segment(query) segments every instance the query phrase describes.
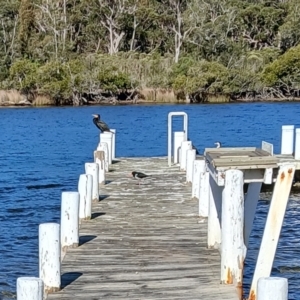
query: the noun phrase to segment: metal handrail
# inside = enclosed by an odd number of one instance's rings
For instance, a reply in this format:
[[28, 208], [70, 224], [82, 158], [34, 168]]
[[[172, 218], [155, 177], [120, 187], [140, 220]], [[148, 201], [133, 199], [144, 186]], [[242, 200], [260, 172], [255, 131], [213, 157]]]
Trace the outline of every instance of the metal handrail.
[[168, 165], [171, 166], [172, 148], [172, 117], [175, 116], [183, 116], [184, 118], [184, 122], [183, 129], [185, 136], [185, 140], [187, 140], [188, 132], [188, 117], [187, 113], [183, 112], [170, 112], [168, 115]]

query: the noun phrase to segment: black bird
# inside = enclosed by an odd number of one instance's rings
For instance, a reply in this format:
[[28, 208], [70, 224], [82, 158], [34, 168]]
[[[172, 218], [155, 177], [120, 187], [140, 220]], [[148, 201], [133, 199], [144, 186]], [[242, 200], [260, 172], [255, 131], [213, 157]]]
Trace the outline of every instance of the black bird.
[[149, 177], [149, 175], [143, 174], [145, 173], [133, 171], [131, 174], [131, 175], [133, 178], [138, 180], [139, 182], [139, 186], [140, 184], [140, 180], [142, 180], [144, 178]]
[[197, 148], [192, 144], [192, 149], [196, 150], [196, 155], [199, 155], [200, 154]]
[[[196, 150], [196, 155], [199, 155], [200, 154], [198, 150], [193, 144], [192, 142], [192, 149]], [[187, 140], [190, 141], [189, 137]]]
[[100, 119], [100, 115], [98, 114], [94, 114], [91, 116], [95, 117], [93, 119], [93, 123], [100, 129], [102, 133], [106, 131], [106, 132], [110, 132], [110, 129], [106, 123]]

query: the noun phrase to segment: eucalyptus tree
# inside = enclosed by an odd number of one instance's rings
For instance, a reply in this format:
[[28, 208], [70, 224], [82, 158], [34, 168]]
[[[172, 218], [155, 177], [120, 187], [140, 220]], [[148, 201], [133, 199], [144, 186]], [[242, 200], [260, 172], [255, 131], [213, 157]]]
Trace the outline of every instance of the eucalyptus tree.
[[286, 4], [287, 10], [287, 14], [284, 20], [284, 23], [279, 27], [278, 40], [278, 47], [284, 50], [285, 51], [288, 49], [297, 45], [300, 43], [300, 28], [299, 24], [300, 16], [300, 2], [297, 0], [289, 0]]
[[244, 42], [248, 49], [256, 49], [258, 50], [267, 47], [274, 47], [278, 46], [277, 37], [279, 27], [283, 24], [286, 13], [286, 4], [280, 0], [268, 1], [256, 1], [232, 0], [231, 5], [238, 7], [237, 11], [235, 32], [235, 36], [239, 39]]
[[7, 75], [8, 69], [11, 63], [15, 58], [17, 54], [17, 49], [18, 45], [17, 40], [17, 30], [19, 22], [19, 15], [18, 11], [19, 7], [19, 0], [0, 0], [0, 61], [0, 79], [4, 79]]
[[[236, 28], [236, 16], [237, 12], [235, 7], [228, 4], [228, 1], [222, 0], [194, 0], [189, 2], [185, 15], [188, 16], [187, 20], [189, 21], [190, 27], [194, 26], [192, 33], [187, 39], [186, 48], [188, 53], [193, 52], [208, 60], [218, 60], [223, 63], [227, 64], [234, 49], [237, 48], [238, 43], [234, 37], [234, 32]], [[191, 50], [195, 47], [195, 51]]]
[[50, 58], [52, 57], [57, 60], [59, 58], [65, 53], [67, 40], [68, 31], [70, 30], [68, 21], [67, 8], [67, 0], [58, 1], [54, 0], [37, 0], [34, 2], [35, 8], [35, 25], [40, 42], [38, 46], [39, 50], [39, 56], [41, 56], [44, 50], [48, 54]]

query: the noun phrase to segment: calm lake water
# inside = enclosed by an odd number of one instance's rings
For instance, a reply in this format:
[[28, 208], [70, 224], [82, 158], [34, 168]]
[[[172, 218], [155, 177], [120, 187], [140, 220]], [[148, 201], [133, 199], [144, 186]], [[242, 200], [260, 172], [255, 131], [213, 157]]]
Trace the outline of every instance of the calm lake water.
[[[38, 276], [38, 224], [46, 222], [60, 222], [60, 199], [62, 191], [77, 190], [78, 177], [84, 170], [84, 163], [90, 161], [99, 139], [99, 132], [92, 122], [92, 113], [99, 113], [109, 125], [117, 130], [116, 156], [162, 156], [167, 154], [167, 114], [172, 111], [185, 111], [189, 117], [189, 137], [202, 154], [205, 147], [214, 147], [214, 141], [220, 141], [226, 146], [260, 146], [263, 139], [274, 144], [276, 153], [280, 152], [281, 125], [295, 125], [300, 128], [300, 103], [252, 103], [246, 104], [191, 105], [122, 106], [43, 108], [0, 108], [0, 253], [0, 299], [10, 299], [14, 297], [16, 280], [20, 276]], [[299, 195], [293, 194], [290, 199], [273, 268], [272, 275], [286, 277], [289, 281], [289, 300], [300, 299], [299, 287], [300, 283], [300, 216]], [[245, 275], [245, 289], [249, 287], [268, 208], [271, 194], [262, 194], [258, 205], [255, 223], [246, 260]], [[180, 118], [175, 118], [173, 130], [181, 130], [182, 122]]]

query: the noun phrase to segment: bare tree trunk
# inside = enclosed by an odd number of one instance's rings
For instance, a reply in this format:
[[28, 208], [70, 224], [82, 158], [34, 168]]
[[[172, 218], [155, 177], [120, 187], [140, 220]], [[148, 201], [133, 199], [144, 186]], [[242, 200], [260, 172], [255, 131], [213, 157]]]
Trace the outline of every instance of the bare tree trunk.
[[179, 5], [180, 5], [179, 0], [176, 4], [176, 9], [177, 25], [177, 30], [174, 24], [174, 26], [173, 29], [175, 33], [175, 63], [178, 63], [179, 59], [182, 42], [181, 27], [182, 20], [181, 17], [181, 13]]
[[136, 29], [138, 25], [138, 23], [136, 21], [136, 16], [134, 16], [133, 27], [133, 31], [131, 40], [130, 45], [130, 51], [134, 51], [134, 43], [135, 39]]
[[64, 22], [63, 37], [63, 51], [65, 51], [66, 38], [67, 34], [67, 22], [66, 7], [66, 0], [64, 0], [63, 5], [63, 14]]

